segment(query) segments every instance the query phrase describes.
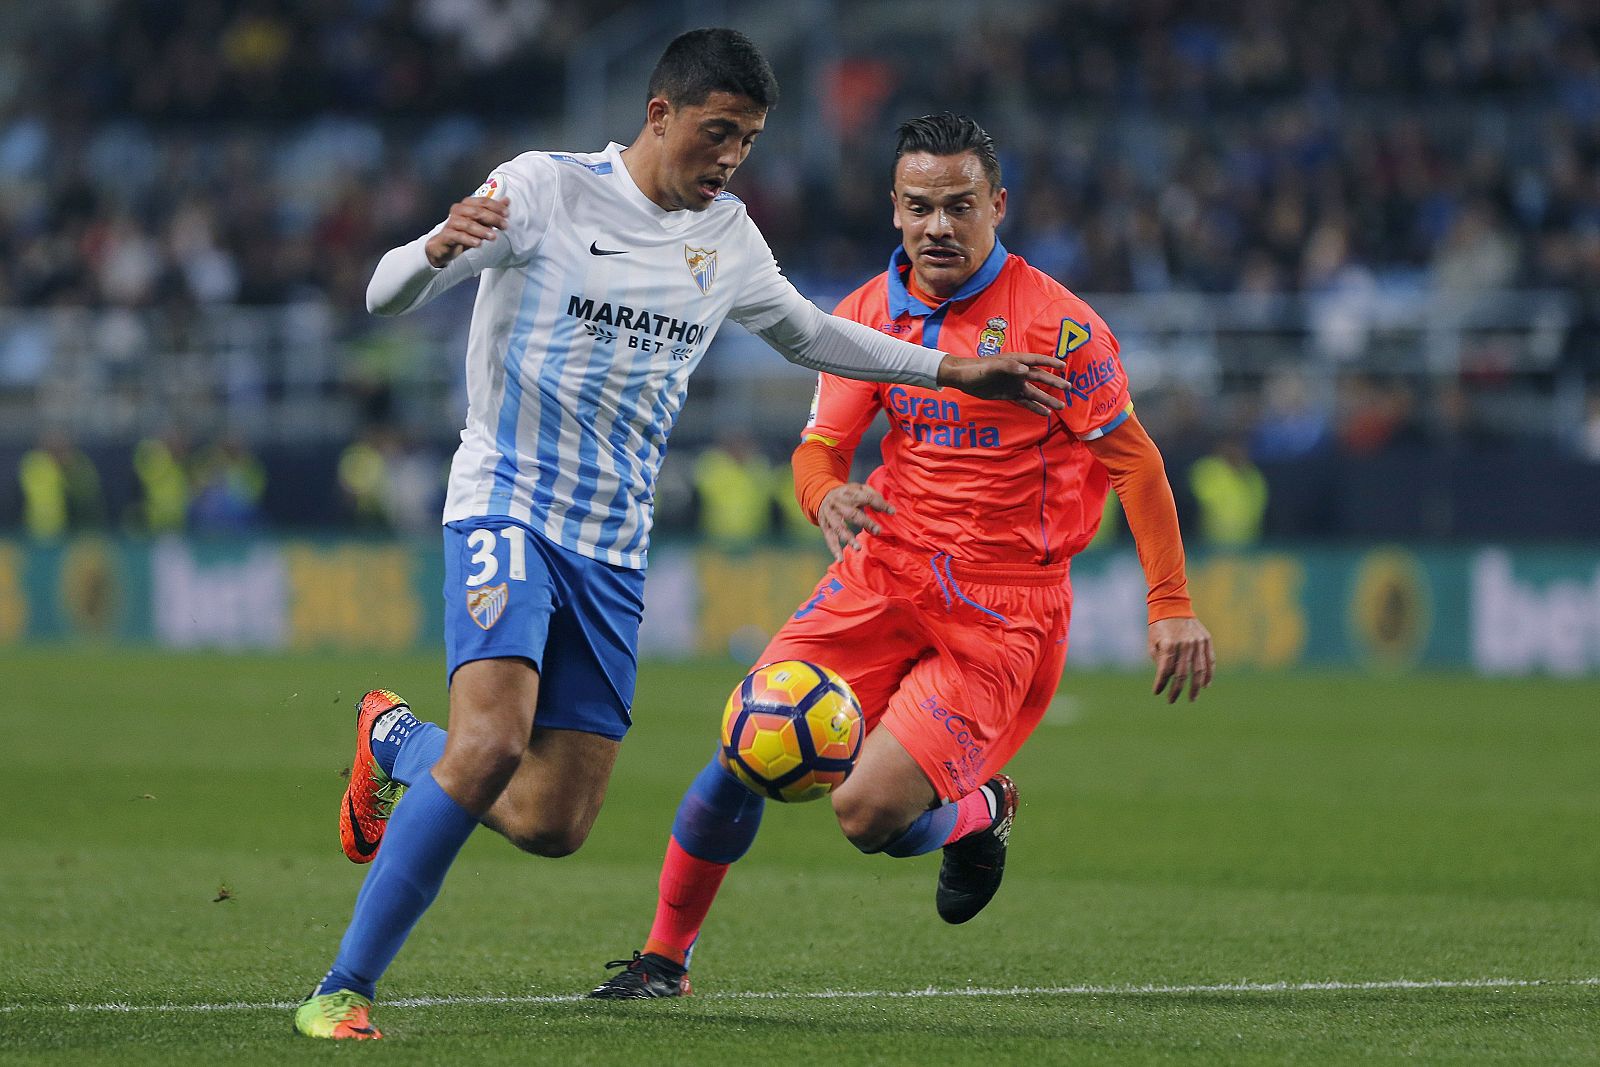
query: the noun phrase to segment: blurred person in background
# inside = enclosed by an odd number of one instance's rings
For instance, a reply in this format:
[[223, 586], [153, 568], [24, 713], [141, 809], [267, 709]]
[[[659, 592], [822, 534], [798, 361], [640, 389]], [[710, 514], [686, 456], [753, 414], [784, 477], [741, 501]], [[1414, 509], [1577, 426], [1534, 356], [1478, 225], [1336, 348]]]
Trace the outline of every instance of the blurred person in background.
[[17, 472], [22, 497], [24, 527], [29, 537], [41, 541], [57, 540], [72, 532], [100, 528], [105, 522], [105, 505], [99, 475], [92, 461], [76, 447], [65, 431], [53, 430], [42, 436], [37, 445], [21, 457]]
[[383, 439], [386, 475], [384, 492], [387, 502], [389, 525], [395, 532], [415, 536], [437, 536], [449, 465], [430, 446], [409, 432], [399, 431]]
[[1083, 552], [1097, 552], [1118, 546], [1126, 526], [1126, 520], [1114, 490], [1107, 492], [1099, 526], [1089, 544], [1084, 547]]
[[814, 526], [798, 498], [795, 487], [793, 466], [787, 462], [772, 465], [769, 487], [774, 510], [777, 516], [776, 534], [782, 538], [797, 541], [803, 540], [807, 544], [813, 543]]
[[694, 481], [699, 510], [699, 529], [712, 543], [730, 546], [752, 544], [770, 533], [773, 502], [770, 488], [773, 478], [772, 466], [761, 453], [754, 439], [744, 431], [721, 434], [715, 443], [703, 450], [694, 461]]
[[1500, 222], [1492, 205], [1480, 199], [1468, 203], [1459, 213], [1436, 250], [1431, 265], [1435, 284], [1441, 291], [1469, 295], [1505, 287], [1515, 281], [1521, 258], [1516, 240]]
[[356, 527], [368, 531], [386, 531], [391, 528], [387, 495], [389, 483], [388, 458], [384, 444], [389, 432], [385, 427], [371, 426], [341, 452], [337, 464], [337, 475], [346, 508]]
[[1578, 433], [1578, 456], [1590, 464], [1600, 464], [1600, 390], [1590, 391], [1587, 399], [1585, 419]]
[[435, 452], [398, 427], [382, 423], [369, 426], [339, 457], [338, 477], [345, 504], [358, 527], [366, 530], [411, 534], [431, 533], [437, 529], [439, 508], [444, 491], [446, 471]]
[[169, 430], [162, 434], [144, 438], [135, 447], [133, 465], [140, 492], [132, 513], [132, 526], [141, 532], [151, 536], [180, 533], [185, 529], [191, 496], [190, 473], [188, 469], [189, 447], [187, 438], [181, 431]]
[[1332, 440], [1331, 419], [1326, 407], [1318, 401], [1312, 384], [1300, 368], [1280, 367], [1269, 372], [1262, 389], [1262, 409], [1251, 432], [1250, 453], [1256, 460], [1266, 462], [1298, 459], [1327, 450]]
[[261, 462], [252, 453], [242, 437], [231, 434], [224, 437], [203, 452], [195, 465], [193, 497], [189, 506], [190, 526], [194, 532], [204, 534], [225, 534], [240, 533], [256, 529], [260, 524], [260, 506], [266, 484], [266, 474]]
[[1188, 485], [1198, 507], [1200, 539], [1208, 546], [1218, 548], [1244, 548], [1260, 542], [1268, 501], [1268, 486], [1265, 477], [1250, 459], [1243, 440], [1236, 434], [1221, 439], [1210, 453], [1196, 460], [1188, 471]]
[[1341, 380], [1338, 401], [1338, 417], [1335, 436], [1339, 450], [1346, 456], [1372, 457], [1403, 443], [1416, 442], [1418, 429], [1415, 420], [1417, 400], [1414, 387], [1400, 376], [1357, 375]]

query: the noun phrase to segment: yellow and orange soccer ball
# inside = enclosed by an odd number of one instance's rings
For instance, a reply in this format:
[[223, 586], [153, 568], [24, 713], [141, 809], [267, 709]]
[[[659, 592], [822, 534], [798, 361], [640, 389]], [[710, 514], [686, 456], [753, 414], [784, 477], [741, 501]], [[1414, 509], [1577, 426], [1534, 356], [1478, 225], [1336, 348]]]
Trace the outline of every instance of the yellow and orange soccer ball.
[[724, 709], [719, 756], [722, 765], [757, 795], [785, 802], [810, 801], [824, 796], [846, 779], [859, 755], [865, 730], [860, 704], [845, 680], [827, 668], [797, 659], [764, 664], [751, 672], [731, 694]]

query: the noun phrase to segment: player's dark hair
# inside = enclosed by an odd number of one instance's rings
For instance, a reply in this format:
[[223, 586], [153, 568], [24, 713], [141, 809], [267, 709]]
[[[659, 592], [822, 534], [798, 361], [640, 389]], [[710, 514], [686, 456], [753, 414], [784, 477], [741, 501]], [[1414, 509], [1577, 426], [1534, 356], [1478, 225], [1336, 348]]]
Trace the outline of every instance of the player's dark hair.
[[764, 110], [769, 110], [777, 101], [779, 93], [778, 83], [767, 60], [749, 38], [735, 30], [724, 28], [703, 28], [682, 33], [669, 44], [655, 67], [648, 84], [649, 98], [663, 97], [675, 107], [701, 105], [712, 93], [720, 91], [746, 97]]
[[951, 156], [971, 152], [976, 155], [992, 190], [1000, 190], [1002, 175], [993, 138], [971, 118], [949, 112], [929, 115], [905, 121], [899, 126], [897, 147], [891, 169], [891, 185], [901, 158], [907, 154], [920, 152], [938, 156]]

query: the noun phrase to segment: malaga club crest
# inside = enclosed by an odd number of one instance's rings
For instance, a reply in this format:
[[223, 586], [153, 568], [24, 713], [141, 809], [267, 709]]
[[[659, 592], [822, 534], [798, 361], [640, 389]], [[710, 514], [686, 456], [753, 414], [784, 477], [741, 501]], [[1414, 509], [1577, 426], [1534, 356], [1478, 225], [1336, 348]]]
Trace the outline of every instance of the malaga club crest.
[[684, 250], [686, 261], [691, 274], [703, 295], [708, 294], [715, 278], [718, 251], [693, 248], [685, 245]]
[[1004, 317], [996, 316], [987, 320], [985, 328], [979, 335], [977, 349], [977, 355], [981, 357], [996, 355], [1003, 349], [1008, 323]]
[[496, 586], [467, 591], [466, 596], [468, 610], [475, 623], [486, 632], [499, 620], [508, 603], [508, 588], [504, 582]]

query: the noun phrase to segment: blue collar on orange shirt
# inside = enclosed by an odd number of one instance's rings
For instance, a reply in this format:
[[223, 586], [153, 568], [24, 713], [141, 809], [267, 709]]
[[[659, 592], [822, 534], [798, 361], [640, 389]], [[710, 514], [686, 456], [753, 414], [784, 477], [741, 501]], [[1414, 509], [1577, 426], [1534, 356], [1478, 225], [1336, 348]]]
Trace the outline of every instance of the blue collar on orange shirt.
[[916, 317], [924, 317], [946, 308], [949, 304], [975, 296], [989, 286], [998, 276], [1006, 263], [1008, 252], [997, 237], [991, 252], [982, 265], [961, 287], [954, 295], [934, 309], [911, 295], [905, 279], [912, 266], [902, 244], [897, 246], [891, 256], [888, 271], [888, 300], [890, 319], [896, 319], [904, 313]]

